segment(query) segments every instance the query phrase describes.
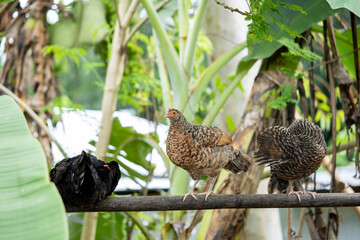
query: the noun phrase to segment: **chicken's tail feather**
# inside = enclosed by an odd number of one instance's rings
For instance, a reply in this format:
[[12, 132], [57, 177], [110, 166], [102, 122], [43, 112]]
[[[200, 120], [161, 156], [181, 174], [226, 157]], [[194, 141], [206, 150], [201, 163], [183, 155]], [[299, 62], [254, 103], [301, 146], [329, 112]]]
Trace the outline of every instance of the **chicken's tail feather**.
[[248, 155], [241, 151], [236, 149], [233, 149], [233, 159], [229, 161], [225, 168], [226, 169], [236, 174], [240, 173], [241, 172], [246, 172], [248, 169], [252, 160]]
[[288, 189], [289, 181], [278, 179], [271, 171], [270, 176], [270, 178], [268, 184], [268, 189], [267, 189], [269, 194], [271, 194], [275, 191], [278, 193], [286, 193], [287, 187]]

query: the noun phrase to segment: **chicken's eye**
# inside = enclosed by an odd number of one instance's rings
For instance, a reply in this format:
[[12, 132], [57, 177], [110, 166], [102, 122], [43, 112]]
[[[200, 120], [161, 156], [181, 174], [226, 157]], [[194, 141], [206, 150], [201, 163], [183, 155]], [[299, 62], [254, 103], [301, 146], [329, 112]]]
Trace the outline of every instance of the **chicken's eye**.
[[173, 112], [173, 116], [174, 115], [177, 113]]

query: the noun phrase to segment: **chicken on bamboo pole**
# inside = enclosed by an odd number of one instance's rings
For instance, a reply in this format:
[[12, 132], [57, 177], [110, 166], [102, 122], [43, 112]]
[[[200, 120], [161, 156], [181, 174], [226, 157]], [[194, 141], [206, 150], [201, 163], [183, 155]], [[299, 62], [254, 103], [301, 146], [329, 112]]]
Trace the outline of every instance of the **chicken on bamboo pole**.
[[[280, 193], [284, 193], [289, 185], [290, 188], [289, 195], [294, 194], [297, 196], [299, 201], [301, 201], [299, 194], [309, 193], [315, 198], [315, 192], [306, 192], [301, 184], [300, 179], [308, 177], [320, 167], [322, 161], [326, 154], [326, 143], [322, 131], [319, 127], [305, 119], [298, 119], [287, 128], [280, 126], [274, 126], [266, 129], [257, 135], [258, 150], [255, 154], [256, 162], [260, 165], [264, 164], [271, 167], [270, 179], [268, 185], [268, 192], [272, 193], [276, 190]], [[296, 188], [301, 191], [294, 191], [294, 182]]]
[[251, 159], [244, 153], [239, 150], [233, 148], [231, 137], [218, 128], [213, 126], [191, 125], [186, 119], [181, 112], [175, 109], [169, 109], [165, 117], [169, 118], [170, 124], [166, 145], [166, 151], [171, 161], [176, 165], [186, 170], [195, 181], [191, 190], [183, 196], [183, 202], [189, 195], [198, 200], [194, 194], [194, 190], [202, 175], [208, 175], [212, 181], [209, 189], [206, 193], [205, 201], [212, 192], [217, 176], [223, 168], [228, 170], [236, 174], [242, 172], [247, 172]]
[[98, 159], [94, 156], [84, 151], [81, 154], [71, 158], [66, 158], [56, 164], [50, 173], [50, 178], [52, 182], [54, 182], [66, 206], [73, 206], [83, 208], [93, 208], [97, 203], [105, 198], [105, 197], [110, 196], [115, 189], [121, 176], [119, 165], [115, 160], [107, 163]]

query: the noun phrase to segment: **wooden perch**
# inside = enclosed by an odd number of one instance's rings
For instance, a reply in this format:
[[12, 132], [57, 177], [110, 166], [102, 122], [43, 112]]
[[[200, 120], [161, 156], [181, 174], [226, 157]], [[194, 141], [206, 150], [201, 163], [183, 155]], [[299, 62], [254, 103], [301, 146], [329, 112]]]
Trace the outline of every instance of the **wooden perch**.
[[183, 210], [214, 209], [237, 208], [291, 208], [314, 207], [345, 207], [360, 206], [360, 193], [343, 194], [339, 193], [324, 193], [322, 194], [317, 194], [315, 199], [312, 198], [310, 194], [301, 195], [301, 202], [298, 201], [295, 195], [288, 196], [285, 194], [245, 194], [241, 195], [237, 194], [227, 195], [211, 195], [206, 202], [204, 199], [205, 195], [197, 195], [198, 201], [189, 197], [184, 203], [182, 200], [183, 196], [156, 196], [134, 197], [109, 197], [98, 203], [97, 207], [90, 209], [70, 207], [66, 207], [67, 212], [108, 212], [131, 211], [160, 211]]

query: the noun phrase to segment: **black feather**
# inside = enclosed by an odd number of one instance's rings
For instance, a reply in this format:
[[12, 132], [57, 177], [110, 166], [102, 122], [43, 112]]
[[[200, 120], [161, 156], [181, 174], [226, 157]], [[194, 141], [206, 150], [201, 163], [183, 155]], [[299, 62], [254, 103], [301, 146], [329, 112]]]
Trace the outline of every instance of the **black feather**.
[[121, 174], [118, 163], [114, 161], [107, 163], [98, 159], [94, 156], [83, 151], [81, 154], [71, 158], [66, 158], [56, 164], [54, 168], [50, 172], [50, 178], [52, 182], [54, 182], [62, 198], [65, 205], [79, 207], [93, 207], [99, 201], [112, 194], [116, 187], [121, 176]]

